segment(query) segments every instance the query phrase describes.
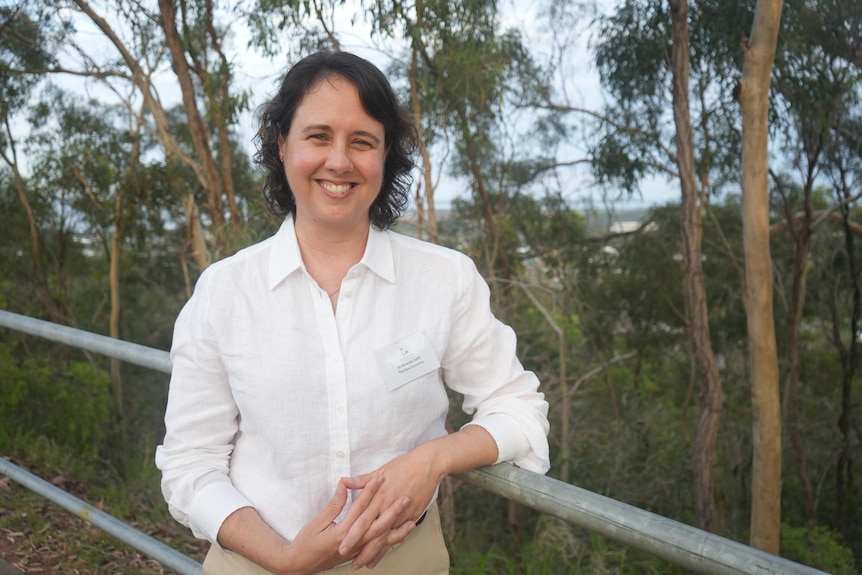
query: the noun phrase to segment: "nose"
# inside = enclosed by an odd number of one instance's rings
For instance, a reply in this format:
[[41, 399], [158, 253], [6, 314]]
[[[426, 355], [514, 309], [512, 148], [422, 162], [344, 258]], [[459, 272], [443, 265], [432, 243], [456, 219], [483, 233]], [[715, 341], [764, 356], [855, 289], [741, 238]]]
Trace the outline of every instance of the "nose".
[[327, 155], [326, 167], [336, 172], [344, 172], [349, 171], [353, 167], [351, 159], [350, 159], [348, 147], [337, 144], [335, 144], [330, 147], [328, 157]]

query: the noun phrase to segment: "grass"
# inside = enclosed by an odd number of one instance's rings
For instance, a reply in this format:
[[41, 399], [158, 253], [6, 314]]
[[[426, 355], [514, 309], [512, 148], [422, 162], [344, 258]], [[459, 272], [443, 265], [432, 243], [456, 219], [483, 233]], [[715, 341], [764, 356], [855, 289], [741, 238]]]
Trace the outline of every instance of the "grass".
[[[172, 573], [155, 561], [29, 490], [5, 479], [0, 488], [0, 555], [26, 574], [34, 573], [52, 573], [58, 575], [103, 574], [144, 575], [167, 574]], [[193, 545], [187, 545], [179, 535], [173, 542], [175, 547], [185, 548], [186, 553], [193, 551]], [[153, 535], [157, 525], [138, 525], [138, 528]]]
[[[1, 478], [0, 483], [0, 555], [26, 574], [52, 573], [58, 575], [96, 574], [101, 575], [165, 575], [173, 572], [110, 535], [8, 478]], [[66, 450], [40, 438], [25, 441], [27, 449], [18, 448], [14, 456], [7, 456], [12, 462], [131, 526], [201, 562], [207, 545], [193, 537], [169, 516], [159, 491], [158, 473], [150, 457], [147, 463], [145, 454], [127, 455], [121, 468], [104, 461], [82, 461]]]

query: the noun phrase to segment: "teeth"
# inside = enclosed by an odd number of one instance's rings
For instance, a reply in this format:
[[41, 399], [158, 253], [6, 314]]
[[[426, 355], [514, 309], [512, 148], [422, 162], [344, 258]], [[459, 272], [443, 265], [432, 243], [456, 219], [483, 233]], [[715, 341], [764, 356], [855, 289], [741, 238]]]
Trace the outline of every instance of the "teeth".
[[340, 184], [340, 185], [329, 183], [323, 183], [321, 184], [329, 193], [337, 195], [342, 195], [346, 193], [351, 188], [351, 184]]

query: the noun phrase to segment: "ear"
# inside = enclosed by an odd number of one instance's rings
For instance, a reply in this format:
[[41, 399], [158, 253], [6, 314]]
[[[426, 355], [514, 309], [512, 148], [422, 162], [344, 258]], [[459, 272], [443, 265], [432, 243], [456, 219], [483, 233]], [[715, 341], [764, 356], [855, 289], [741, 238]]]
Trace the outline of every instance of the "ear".
[[284, 161], [284, 142], [285, 142], [284, 138], [280, 133], [277, 138], [278, 147], [279, 151], [279, 157], [282, 162]]

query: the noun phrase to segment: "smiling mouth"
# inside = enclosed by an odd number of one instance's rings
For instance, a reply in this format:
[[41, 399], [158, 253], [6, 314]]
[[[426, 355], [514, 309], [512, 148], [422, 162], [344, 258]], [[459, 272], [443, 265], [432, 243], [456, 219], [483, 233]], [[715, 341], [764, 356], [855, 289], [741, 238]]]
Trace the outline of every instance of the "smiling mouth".
[[327, 182], [321, 182], [321, 186], [330, 194], [339, 196], [344, 195], [352, 188], [352, 184], [335, 184]]

